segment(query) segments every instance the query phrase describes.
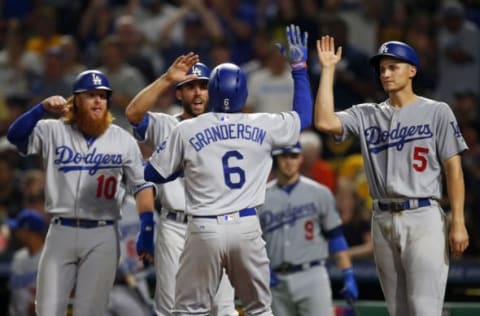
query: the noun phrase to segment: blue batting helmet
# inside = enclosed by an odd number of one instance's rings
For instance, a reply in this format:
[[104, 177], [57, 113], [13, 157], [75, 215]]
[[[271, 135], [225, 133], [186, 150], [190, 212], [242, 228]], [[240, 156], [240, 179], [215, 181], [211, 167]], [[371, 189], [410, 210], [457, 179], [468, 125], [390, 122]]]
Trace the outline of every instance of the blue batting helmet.
[[73, 92], [74, 94], [92, 90], [103, 90], [107, 91], [108, 96], [110, 97], [112, 93], [108, 79], [105, 74], [98, 70], [86, 70], [77, 75], [73, 85]]
[[411, 64], [419, 68], [419, 59], [417, 54], [415, 50], [409, 45], [403, 42], [397, 41], [390, 41], [382, 44], [378, 51], [377, 55], [373, 56], [370, 60], [370, 64], [378, 70], [380, 59], [385, 56], [389, 56], [403, 61]]
[[241, 111], [247, 98], [248, 93], [245, 73], [237, 65], [230, 63], [223, 63], [213, 69], [208, 85], [209, 98], [212, 109], [216, 112], [232, 113]]
[[176, 84], [175, 87], [178, 88], [183, 85], [189, 82], [196, 80], [207, 80], [208, 82], [210, 75], [211, 71], [210, 70], [205, 64], [199, 62], [192, 66], [192, 68], [187, 72], [187, 76], [193, 74], [197, 75], [197, 78], [193, 79], [185, 80]]
[[301, 152], [301, 146], [300, 142], [297, 142], [295, 145], [291, 146], [283, 147], [275, 149], [272, 152], [272, 156], [276, 156], [278, 155], [292, 153], [296, 154], [300, 154]]

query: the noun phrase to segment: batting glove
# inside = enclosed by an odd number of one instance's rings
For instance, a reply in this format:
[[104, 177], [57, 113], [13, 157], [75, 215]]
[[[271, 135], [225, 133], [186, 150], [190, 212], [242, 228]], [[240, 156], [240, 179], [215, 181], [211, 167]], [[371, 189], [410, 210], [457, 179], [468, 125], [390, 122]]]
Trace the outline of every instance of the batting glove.
[[[148, 254], [154, 257], [154, 227], [155, 223], [153, 217], [153, 212], [144, 212], [139, 215], [140, 219], [140, 229], [139, 233], [137, 237], [136, 246], [137, 253], [139, 256], [143, 254]], [[146, 263], [144, 259], [144, 264]]]
[[280, 50], [282, 54], [289, 62], [293, 70], [303, 69], [307, 67], [308, 49], [307, 47], [308, 43], [308, 33], [303, 31], [303, 40], [299, 26], [293, 25], [293, 24], [286, 27], [286, 34], [288, 46], [286, 50], [280, 43], [276, 43], [276, 45]]
[[357, 283], [355, 278], [354, 273], [352, 268], [348, 268], [342, 271], [344, 278], [344, 286], [341, 292], [345, 300], [348, 302], [357, 300], [359, 295], [358, 290]]

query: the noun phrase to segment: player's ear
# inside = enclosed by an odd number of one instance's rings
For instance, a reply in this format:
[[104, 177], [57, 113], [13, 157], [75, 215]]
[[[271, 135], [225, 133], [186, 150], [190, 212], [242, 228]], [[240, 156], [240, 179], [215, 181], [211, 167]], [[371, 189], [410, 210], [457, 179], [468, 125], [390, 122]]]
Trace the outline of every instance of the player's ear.
[[182, 97], [181, 90], [180, 88], [176, 88], [175, 91], [175, 96], [177, 100], [182, 101]]
[[417, 73], [417, 67], [412, 65], [410, 65], [409, 70], [409, 76], [411, 79], [415, 77]]

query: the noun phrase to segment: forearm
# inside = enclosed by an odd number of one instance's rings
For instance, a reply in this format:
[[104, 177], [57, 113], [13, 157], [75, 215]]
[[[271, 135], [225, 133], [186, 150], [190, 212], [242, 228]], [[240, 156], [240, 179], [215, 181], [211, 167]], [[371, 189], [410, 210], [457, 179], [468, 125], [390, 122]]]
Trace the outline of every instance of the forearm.
[[26, 143], [29, 137], [39, 120], [43, 118], [46, 113], [46, 111], [42, 103], [39, 103], [30, 110], [21, 115], [18, 119], [14, 121], [8, 130], [7, 138], [13, 145], [19, 146]]
[[314, 123], [316, 128], [321, 131], [328, 133], [341, 134], [342, 130], [340, 121], [336, 115], [334, 109], [334, 98], [333, 91], [335, 67], [322, 68], [321, 78], [315, 102], [315, 106]]
[[138, 192], [135, 196], [136, 203], [137, 209], [139, 214], [145, 213], [152, 212], [154, 208], [154, 191], [153, 187], [148, 187]]
[[448, 196], [450, 204], [451, 211], [451, 215], [452, 223], [464, 225], [465, 221], [464, 216], [465, 188], [464, 183], [463, 173], [461, 165], [461, 159], [459, 155], [456, 155], [447, 160], [444, 164]]
[[340, 251], [335, 254], [335, 258], [337, 267], [342, 271], [344, 270], [352, 267], [352, 264], [350, 256], [348, 250], [343, 250], [345, 251]]
[[293, 110], [297, 112], [299, 115], [301, 123], [301, 130], [308, 128], [311, 124], [312, 119], [313, 103], [311, 95], [311, 89], [306, 67], [298, 70], [292, 70], [292, 76], [294, 80], [294, 91]]
[[126, 108], [125, 114], [129, 122], [133, 124], [139, 124], [143, 119], [146, 114], [155, 104], [159, 96], [163, 94], [167, 89], [169, 89], [173, 82], [167, 78], [166, 73], [161, 76], [149, 85], [140, 91], [131, 101]]

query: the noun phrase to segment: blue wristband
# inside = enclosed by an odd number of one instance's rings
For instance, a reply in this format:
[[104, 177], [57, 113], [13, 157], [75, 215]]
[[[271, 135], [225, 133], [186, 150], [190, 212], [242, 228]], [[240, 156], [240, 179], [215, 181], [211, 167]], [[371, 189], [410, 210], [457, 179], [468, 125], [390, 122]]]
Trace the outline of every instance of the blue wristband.
[[342, 273], [345, 278], [354, 276], [354, 274], [353, 267], [349, 267], [349, 268], [344, 269], [343, 268]]
[[153, 211], [146, 211], [148, 212], [143, 212], [139, 214], [139, 217], [142, 222], [147, 221], [153, 221]]

